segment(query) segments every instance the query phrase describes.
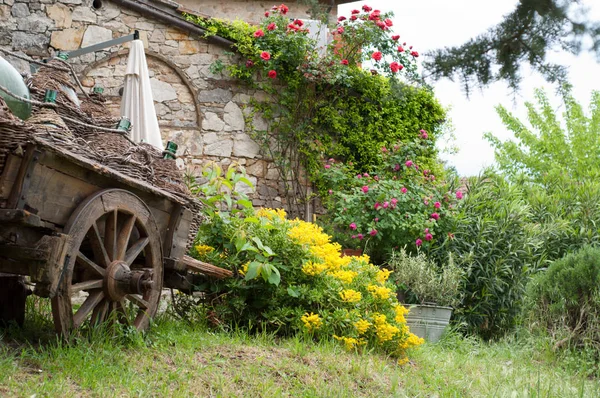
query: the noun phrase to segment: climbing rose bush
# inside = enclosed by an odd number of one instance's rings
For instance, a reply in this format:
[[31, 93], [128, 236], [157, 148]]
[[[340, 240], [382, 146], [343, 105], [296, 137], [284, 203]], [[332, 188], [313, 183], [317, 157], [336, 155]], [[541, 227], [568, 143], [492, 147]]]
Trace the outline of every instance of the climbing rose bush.
[[388, 148], [381, 148], [382, 167], [370, 172], [355, 172], [352, 167], [330, 159], [325, 164], [321, 173], [321, 178], [327, 189], [324, 202], [329, 216], [327, 222], [335, 234], [336, 239], [351, 248], [363, 248], [379, 263], [384, 262], [392, 250], [405, 247], [410, 251], [415, 251], [420, 248], [428, 249], [438, 241], [443, 241], [446, 236], [452, 236], [449, 219], [453, 216], [456, 203], [463, 195], [453, 190], [436, 176], [435, 172], [426, 168], [427, 154], [431, 152], [433, 143], [426, 131], [422, 130], [415, 134], [414, 140]]
[[[370, 263], [368, 256], [352, 257], [341, 257], [341, 247], [317, 225], [298, 220], [287, 220], [284, 210], [262, 209], [256, 211], [249, 209], [243, 217], [233, 217], [222, 223], [220, 217], [207, 223], [211, 226], [204, 229], [192, 253], [197, 259], [210, 262], [235, 272], [235, 277], [228, 280], [213, 282], [206, 299], [208, 311], [221, 323], [251, 327], [287, 335], [301, 333], [317, 340], [336, 338], [347, 350], [374, 349], [399, 358], [400, 363], [407, 362], [407, 350], [423, 343], [422, 339], [410, 333], [405, 320], [407, 309], [398, 303], [394, 286], [388, 279], [391, 273]], [[235, 243], [241, 236], [248, 242], [260, 241], [262, 247], [269, 247], [273, 255], [262, 260], [277, 268], [281, 279], [276, 285], [257, 275], [250, 275], [250, 259], [256, 260], [254, 254], [243, 248], [237, 249]]]

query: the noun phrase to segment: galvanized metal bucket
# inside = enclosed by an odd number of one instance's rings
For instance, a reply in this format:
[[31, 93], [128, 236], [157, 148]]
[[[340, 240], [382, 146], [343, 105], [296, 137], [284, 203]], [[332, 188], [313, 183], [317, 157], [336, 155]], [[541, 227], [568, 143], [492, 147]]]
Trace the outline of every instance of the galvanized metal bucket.
[[410, 311], [405, 317], [408, 325], [411, 332], [418, 336], [423, 338], [427, 341], [433, 343], [439, 341], [444, 331], [448, 325], [452, 314], [452, 308], [432, 305], [409, 305], [407, 306]]

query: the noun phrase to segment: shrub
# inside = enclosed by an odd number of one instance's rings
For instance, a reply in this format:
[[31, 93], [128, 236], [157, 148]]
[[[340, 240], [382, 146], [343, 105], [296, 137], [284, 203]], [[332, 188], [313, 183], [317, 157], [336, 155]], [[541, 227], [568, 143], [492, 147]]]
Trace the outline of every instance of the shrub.
[[537, 274], [529, 284], [527, 291], [527, 304], [525, 312], [525, 319], [528, 326], [533, 330], [548, 332], [558, 348], [567, 347], [574, 349], [592, 349], [596, 354], [594, 359], [599, 360], [598, 353], [600, 349], [600, 248], [587, 246], [554, 262], [548, 269]]
[[404, 297], [403, 302], [410, 304], [420, 304], [431, 303], [443, 306], [457, 307], [461, 300], [462, 279], [465, 272], [455, 264], [451, 255], [447, 264], [440, 267], [430, 260], [421, 252], [415, 255], [410, 255], [402, 248], [400, 251], [394, 252], [387, 265], [392, 271], [391, 280], [397, 285], [400, 295]]
[[365, 347], [377, 349], [405, 360], [407, 348], [421, 344], [422, 340], [409, 332], [404, 319], [405, 309], [397, 302], [394, 285], [388, 281], [389, 273], [369, 263], [368, 257], [340, 257], [341, 248], [315, 224], [297, 220], [287, 220], [284, 210], [245, 208], [234, 213], [227, 211], [209, 211], [210, 220], [201, 227], [195, 247], [191, 253], [194, 257], [234, 271], [236, 277], [220, 281], [213, 281], [204, 288], [206, 309], [215, 323], [247, 327], [252, 330], [264, 330], [284, 335], [304, 333], [316, 339], [336, 338], [349, 350]]
[[425, 130], [413, 134], [413, 138], [410, 142], [400, 143], [390, 148], [383, 147], [379, 154], [381, 167], [376, 168], [367, 173], [353, 173], [353, 168], [331, 159], [322, 169], [320, 182], [326, 190], [324, 202], [329, 215], [325, 222], [332, 225], [336, 239], [348, 246], [364, 248], [378, 264], [385, 262], [393, 250], [406, 246], [410, 252], [416, 251], [418, 247], [428, 247], [438, 240], [443, 240], [443, 235], [449, 232], [447, 218], [451, 216], [457, 197], [444, 183], [439, 181], [440, 165], [428, 156], [432, 151], [433, 142]]

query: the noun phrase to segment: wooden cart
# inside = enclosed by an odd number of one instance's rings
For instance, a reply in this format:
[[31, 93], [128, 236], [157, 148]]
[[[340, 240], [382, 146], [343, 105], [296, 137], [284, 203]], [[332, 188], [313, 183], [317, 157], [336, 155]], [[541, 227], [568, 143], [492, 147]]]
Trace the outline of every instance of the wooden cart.
[[[184, 289], [190, 288], [190, 278], [184, 258], [192, 216], [185, 199], [77, 155], [48, 144], [30, 143], [21, 153], [9, 155], [0, 179], [0, 275], [27, 275], [35, 286], [33, 293], [50, 299], [56, 331], [65, 335], [84, 325], [94, 325], [108, 320], [126, 323], [143, 330], [157, 310], [163, 286]], [[0, 284], [0, 309], [15, 306], [21, 292]]]

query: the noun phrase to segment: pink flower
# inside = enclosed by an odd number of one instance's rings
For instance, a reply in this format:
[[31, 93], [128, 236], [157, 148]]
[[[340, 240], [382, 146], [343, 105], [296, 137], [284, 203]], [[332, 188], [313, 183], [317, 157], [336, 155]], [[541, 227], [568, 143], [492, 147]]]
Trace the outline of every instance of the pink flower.
[[377, 210], [380, 206], [381, 208], [381, 204], [378, 202], [377, 201], [374, 205], [374, 209]]
[[337, 28], [337, 32], [340, 34], [343, 34], [344, 32], [344, 28], [341, 26]]
[[428, 139], [428, 134], [425, 130], [421, 129], [423, 130], [420, 130], [421, 135], [419, 136], [423, 139]]
[[438, 220], [439, 220], [440, 217], [438, 213], [432, 213], [430, 217], [433, 219]]
[[401, 191], [403, 194], [407, 193], [407, 188], [403, 187], [402, 186]]
[[371, 236], [375, 236], [378, 232], [378, 231], [374, 229], [369, 232], [369, 233]]
[[392, 207], [395, 207], [398, 201], [396, 198], [392, 198], [390, 202], [391, 202]]
[[277, 76], [277, 72], [274, 70], [270, 70], [268, 73], [268, 77], [272, 79], [275, 79]]
[[253, 67], [254, 66], [254, 62], [251, 60], [247, 60], [246, 63], [246, 67], [249, 68]]
[[365, 185], [365, 186], [362, 187], [362, 189], [363, 193], [367, 193], [369, 191], [369, 187]]
[[368, 173], [364, 173], [363, 176], [363, 177], [368, 178], [369, 176], [369, 174]]
[[435, 208], [438, 209], [441, 207], [441, 203], [439, 202], [435, 202], [434, 205]]
[[423, 241], [419, 238], [417, 239], [416, 239], [415, 243], [417, 247], [420, 247], [422, 245]]
[[334, 163], [335, 161], [335, 159], [333, 158], [331, 158], [329, 159], [328, 160], [329, 163]]
[[383, 208], [385, 209], [389, 207], [389, 202], [385, 201], [383, 204]]
[[350, 62], [346, 59], [342, 59], [340, 63], [343, 65], [348, 65], [349, 63]]
[[357, 229], [357, 225], [355, 223], [351, 223], [349, 226], [349, 227], [351, 230], [355, 230]]
[[410, 167], [409, 168], [413, 166], [413, 162], [410, 160], [409, 160], [405, 162], [406, 167]]
[[394, 169], [394, 171], [398, 171], [400, 170], [400, 166], [399, 164], [395, 164]]
[[461, 191], [457, 191], [456, 194], [456, 198], [460, 200], [461, 199], [463, 198], [463, 195]]
[[382, 53], [380, 51], [376, 51], [372, 53], [372, 58], [376, 61], [378, 62], [379, 61], [382, 59]]
[[379, 177], [377, 176], [375, 176], [373, 177], [375, 181], [379, 181]]
[[331, 195], [333, 194], [333, 190], [330, 189], [328, 192], [330, 196]]
[[380, 221], [378, 220], [380, 219], [376, 217], [374, 220], [376, 222]]
[[265, 51], [263, 51], [260, 56], [263, 60], [268, 61], [266, 60], [270, 60], [271, 56], [269, 52]]
[[387, 19], [384, 21], [386, 26], [390, 27], [393, 26], [393, 21], [391, 19]]
[[277, 27], [275, 23], [271, 23], [267, 26], [267, 30], [272, 31], [276, 29]]
[[327, 164], [323, 166], [326, 168], [324, 169], [330, 169], [331, 165]]
[[400, 37], [400, 35], [393, 35], [392, 38], [393, 41], [398, 41]]
[[352, 235], [351, 237], [352, 239], [356, 239], [356, 235]]
[[257, 38], [263, 37], [265, 35], [263, 30], [262, 29], [258, 29], [258, 30], [254, 32], [254, 37]]
[[341, 16], [338, 18], [338, 22], [341, 22], [347, 19], [345, 16]]
[[427, 206], [429, 205], [429, 201], [428, 200], [424, 200], [424, 205]]
[[429, 233], [429, 228], [425, 228], [424, 233], [427, 233], [425, 234]]
[[388, 152], [388, 150], [385, 146], [381, 148], [381, 152], [384, 153]]
[[357, 237], [360, 241], [361, 240], [364, 238], [364, 235], [362, 234], [358, 234]]
[[425, 236], [425, 240], [427, 241], [431, 241], [433, 238], [432, 234], [431, 233], [427, 233]]
[[360, 179], [361, 177], [362, 179], [362, 175], [361, 174], [357, 174], [356, 178]]

